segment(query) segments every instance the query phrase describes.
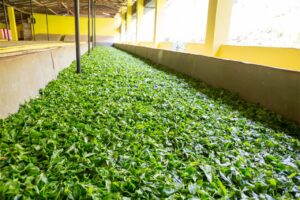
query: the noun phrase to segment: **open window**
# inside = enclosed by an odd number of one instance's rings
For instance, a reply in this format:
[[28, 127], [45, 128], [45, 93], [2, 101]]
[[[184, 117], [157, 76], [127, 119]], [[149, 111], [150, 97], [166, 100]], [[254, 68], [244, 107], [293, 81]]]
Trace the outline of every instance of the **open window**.
[[165, 29], [163, 35], [163, 41], [169, 41], [177, 44], [178, 45], [188, 42], [199, 43], [203, 43], [205, 39], [208, 9], [208, 0], [169, 0], [166, 5], [165, 12], [164, 21], [164, 25]]
[[229, 44], [237, 45], [258, 46], [283, 47], [289, 47], [300, 48], [300, 27], [298, 22], [300, 18], [300, 0], [234, 0], [232, 14], [230, 35]]
[[136, 32], [137, 24], [136, 26], [137, 20], [136, 14], [133, 14], [132, 18], [131, 29], [130, 34], [128, 40], [128, 41], [133, 42], [137, 41], [136, 40]]
[[143, 23], [142, 23], [140, 28], [141, 34], [141, 41], [153, 42], [154, 32], [154, 28], [155, 14], [155, 10], [154, 5], [147, 4], [145, 7], [143, 19]]

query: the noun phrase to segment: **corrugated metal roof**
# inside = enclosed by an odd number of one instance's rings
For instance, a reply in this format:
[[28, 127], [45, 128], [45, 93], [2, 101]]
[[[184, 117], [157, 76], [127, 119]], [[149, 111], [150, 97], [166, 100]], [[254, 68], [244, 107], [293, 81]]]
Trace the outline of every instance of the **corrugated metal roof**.
[[[17, 20], [21, 20], [21, 13], [25, 15], [31, 13], [31, 8], [34, 13], [46, 13], [56, 15], [73, 15], [74, 5], [74, 1], [72, 0], [14, 0], [4, 0], [6, 6], [11, 6], [15, 7]], [[113, 17], [120, 12], [121, 5], [126, 5], [126, 0], [96, 0], [96, 10], [97, 16], [106, 17]], [[80, 0], [80, 11], [81, 15], [87, 15], [88, 11], [88, 0]], [[4, 23], [4, 14], [3, 9], [2, 0], [0, 0], [0, 22]]]

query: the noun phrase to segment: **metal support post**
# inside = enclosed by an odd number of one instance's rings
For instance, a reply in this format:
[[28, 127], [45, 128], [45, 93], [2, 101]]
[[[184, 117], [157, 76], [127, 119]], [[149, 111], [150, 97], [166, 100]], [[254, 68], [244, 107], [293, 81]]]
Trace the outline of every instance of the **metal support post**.
[[90, 45], [91, 41], [90, 28], [90, 21], [91, 7], [91, 0], [88, 0], [88, 55], [90, 55]]
[[75, 30], [76, 34], [75, 32], [76, 38], [76, 57], [77, 69], [77, 73], [81, 73], [81, 69], [80, 58], [81, 60], [80, 55], [81, 57], [80, 52], [80, 30], [79, 19], [80, 15], [79, 8], [79, 0], [74, 0], [75, 12], [74, 10], [75, 14]]
[[35, 27], [34, 23], [35, 23], [33, 19], [35, 19], [33, 17], [33, 13], [32, 0], [30, 0], [31, 14], [31, 21], [33, 33], [33, 40], [35, 40]]
[[49, 29], [48, 18], [48, 14], [47, 9], [45, 6], [46, 19], [47, 33], [47, 37], [49, 42], [50, 40], [49, 33]]

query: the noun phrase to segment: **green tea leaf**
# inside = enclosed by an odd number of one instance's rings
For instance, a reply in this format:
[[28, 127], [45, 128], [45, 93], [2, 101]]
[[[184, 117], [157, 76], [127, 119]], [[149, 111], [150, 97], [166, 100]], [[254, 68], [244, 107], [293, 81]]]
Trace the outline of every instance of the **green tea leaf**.
[[[0, 121], [0, 199], [117, 199], [256, 199], [298, 199], [300, 192], [299, 184], [300, 176], [300, 144], [299, 140], [300, 126], [255, 105], [244, 102], [236, 95], [222, 89], [210, 87], [200, 81], [166, 69], [111, 47], [97, 47], [88, 55], [81, 56], [83, 73], [77, 75], [75, 63], [61, 72], [57, 78], [40, 91], [40, 96], [23, 104], [18, 113]], [[200, 68], [209, 66], [196, 66]]]
[[200, 167], [204, 173], [208, 181], [211, 183], [213, 179], [212, 168], [210, 165], [202, 165], [204, 166], [200, 166]]

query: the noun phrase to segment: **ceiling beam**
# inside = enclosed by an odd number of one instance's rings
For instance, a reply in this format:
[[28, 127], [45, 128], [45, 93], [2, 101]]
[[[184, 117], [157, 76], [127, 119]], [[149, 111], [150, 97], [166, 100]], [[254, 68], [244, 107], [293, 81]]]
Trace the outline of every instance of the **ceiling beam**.
[[61, 5], [66, 9], [68, 13], [71, 13], [74, 17], [74, 14], [72, 10], [63, 2], [61, 2]]
[[[32, 0], [33, 11], [36, 13], [46, 14], [47, 12], [54, 15], [75, 15], [73, 10], [74, 6], [72, 2], [74, 0]], [[119, 11], [121, 6], [126, 4], [126, 0], [95, 0], [96, 4], [96, 9], [97, 15], [105, 17], [110, 16], [110, 17], [116, 15]], [[14, 7], [16, 11], [23, 13], [27, 15], [31, 15], [31, 8], [29, 4], [29, 0], [4, 0], [5, 6], [9, 6]], [[81, 0], [81, 14], [86, 16], [88, 7], [88, 0]], [[3, 13], [0, 7], [0, 21], [3, 21], [2, 17]], [[0, 5], [2, 5], [2, 1], [0, 0]], [[146, 0], [144, 1], [150, 1]]]
[[54, 14], [57, 15], [58, 15], [58, 13], [54, 11], [50, 8], [49, 8], [45, 5], [37, 0], [32, 0], [33, 2], [41, 6], [45, 7]]
[[[31, 13], [23, 10], [19, 8], [18, 8], [15, 6], [9, 4], [5, 2], [4, 1], [4, 5], [10, 7], [14, 7], [14, 9], [25, 14], [29, 14], [30, 16]], [[1, 3], [2, 5], [2, 2]]]

